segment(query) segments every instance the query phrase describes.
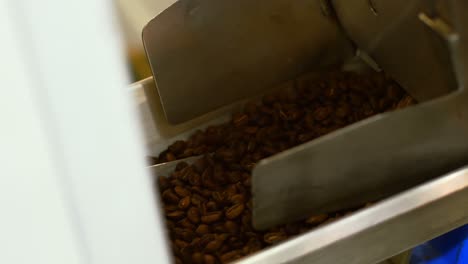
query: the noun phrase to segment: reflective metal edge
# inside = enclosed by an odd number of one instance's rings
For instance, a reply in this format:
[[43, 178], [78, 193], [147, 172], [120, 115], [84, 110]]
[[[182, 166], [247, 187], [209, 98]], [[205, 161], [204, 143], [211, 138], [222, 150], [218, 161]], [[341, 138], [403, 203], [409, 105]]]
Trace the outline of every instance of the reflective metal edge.
[[261, 252], [238, 262], [243, 264], [254, 263], [291, 263], [338, 264], [357, 264], [374, 263], [386, 259], [414, 246], [468, 223], [468, 167], [416, 187], [378, 203], [371, 207], [338, 221]]

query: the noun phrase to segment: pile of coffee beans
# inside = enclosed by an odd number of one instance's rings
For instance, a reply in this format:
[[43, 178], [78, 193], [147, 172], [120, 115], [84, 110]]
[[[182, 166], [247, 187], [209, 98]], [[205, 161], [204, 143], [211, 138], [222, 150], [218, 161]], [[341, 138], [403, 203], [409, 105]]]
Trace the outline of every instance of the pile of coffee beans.
[[337, 219], [359, 208], [335, 213], [314, 215], [302, 221], [281, 226], [264, 231], [253, 230], [252, 223], [251, 172], [256, 163], [262, 159], [321, 136], [378, 113], [404, 107], [415, 103], [398, 84], [384, 74], [375, 73], [363, 75], [347, 72], [332, 72], [315, 77], [304, 76], [285, 84], [270, 94], [265, 95], [259, 100], [247, 103], [243, 111], [233, 115], [229, 123], [211, 126], [202, 131], [197, 131], [186, 141], [176, 141], [154, 159], [154, 163], [161, 163], [198, 155], [204, 155], [191, 164], [180, 162], [170, 176], [158, 176], [158, 186], [164, 205], [167, 226], [176, 263], [190, 263], [201, 264], [228, 263], [321, 225]]

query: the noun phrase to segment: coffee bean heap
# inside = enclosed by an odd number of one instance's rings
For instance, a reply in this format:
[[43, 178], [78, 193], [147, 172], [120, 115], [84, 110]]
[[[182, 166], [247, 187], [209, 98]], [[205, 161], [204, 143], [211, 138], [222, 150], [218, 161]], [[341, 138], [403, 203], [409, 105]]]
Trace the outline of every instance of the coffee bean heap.
[[321, 136], [378, 113], [415, 104], [398, 84], [383, 74], [360, 75], [347, 72], [333, 72], [322, 75], [318, 78], [301, 77], [282, 86], [282, 88], [264, 96], [260, 100], [247, 103], [242, 112], [234, 114], [229, 123], [209, 127], [203, 131], [197, 131], [186, 141], [177, 141], [172, 144], [155, 159], [155, 164], [198, 155], [205, 155], [190, 165], [182, 161], [168, 177], [158, 176], [158, 186], [163, 200], [167, 226], [176, 263], [193, 263], [197, 264], [226, 263], [250, 254], [343, 216], [356, 209], [328, 214], [314, 215], [305, 220], [262, 231], [254, 230], [252, 226], [251, 172], [256, 163], [262, 159]]

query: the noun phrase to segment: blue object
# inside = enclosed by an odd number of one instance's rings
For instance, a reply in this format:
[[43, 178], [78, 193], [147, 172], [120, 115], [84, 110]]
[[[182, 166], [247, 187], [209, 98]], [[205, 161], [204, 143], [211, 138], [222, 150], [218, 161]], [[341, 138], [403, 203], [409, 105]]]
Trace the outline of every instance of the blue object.
[[459, 228], [421, 245], [413, 249], [409, 264], [468, 264], [468, 225]]

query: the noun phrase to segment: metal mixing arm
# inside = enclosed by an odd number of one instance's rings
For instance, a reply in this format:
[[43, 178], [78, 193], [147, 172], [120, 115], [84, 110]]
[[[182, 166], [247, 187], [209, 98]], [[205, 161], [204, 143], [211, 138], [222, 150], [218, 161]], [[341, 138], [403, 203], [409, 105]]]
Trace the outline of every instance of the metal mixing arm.
[[[455, 80], [450, 54], [457, 54], [457, 34], [442, 36], [422, 21], [420, 15], [429, 10], [429, 1], [382, 1], [372, 1], [379, 5], [370, 6], [368, 1], [345, 1], [335, 0], [334, 5], [339, 19], [351, 38], [385, 70], [390, 72], [412, 94], [422, 101], [437, 98], [394, 113], [382, 114], [262, 161], [253, 171], [254, 227], [264, 228], [299, 219], [313, 213], [328, 212], [353, 206], [384, 197], [423, 182], [468, 163], [468, 95], [460, 84], [454, 92], [452, 85]], [[453, 56], [457, 65], [459, 56]], [[446, 40], [446, 46], [440, 46]], [[463, 71], [455, 68], [458, 73]]]

